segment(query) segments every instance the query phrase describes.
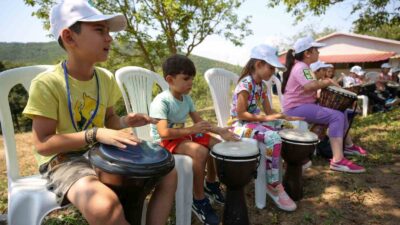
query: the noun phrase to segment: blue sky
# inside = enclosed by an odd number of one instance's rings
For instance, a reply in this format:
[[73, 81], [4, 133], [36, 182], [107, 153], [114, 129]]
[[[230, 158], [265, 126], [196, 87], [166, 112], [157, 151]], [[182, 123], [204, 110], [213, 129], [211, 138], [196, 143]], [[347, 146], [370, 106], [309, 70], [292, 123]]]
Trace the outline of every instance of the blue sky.
[[[351, 7], [350, 3], [343, 3], [328, 10], [325, 16], [319, 17], [308, 17], [297, 25], [293, 25], [294, 20], [292, 16], [286, 13], [282, 5], [273, 9], [267, 8], [266, 4], [268, 0], [247, 0], [238, 11], [239, 16], [243, 17], [248, 15], [252, 16], [250, 27], [253, 31], [253, 35], [248, 37], [244, 41], [244, 45], [240, 47], [236, 47], [224, 40], [224, 38], [216, 36], [210, 36], [200, 45], [194, 50], [193, 54], [241, 65], [246, 62], [250, 49], [255, 45], [266, 42], [271, 43], [275, 43], [282, 39], [290, 37], [303, 30], [305, 26], [312, 24], [316, 29], [321, 30], [326, 27], [336, 28], [340, 32], [349, 32], [356, 16], [350, 16]], [[30, 16], [35, 9], [24, 4], [23, 0], [0, 0], [0, 7], [2, 10], [0, 24], [2, 32], [0, 32], [0, 42], [43, 42], [52, 41], [52, 39], [46, 36], [49, 32], [43, 29], [42, 22], [35, 17]]]

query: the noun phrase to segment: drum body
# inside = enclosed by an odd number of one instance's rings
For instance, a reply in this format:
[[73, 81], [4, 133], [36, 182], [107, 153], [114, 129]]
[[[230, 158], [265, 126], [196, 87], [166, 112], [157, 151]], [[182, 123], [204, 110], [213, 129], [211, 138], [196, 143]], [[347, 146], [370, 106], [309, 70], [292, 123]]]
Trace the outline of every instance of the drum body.
[[249, 224], [247, 209], [244, 192], [245, 185], [251, 181], [251, 179], [255, 178], [257, 174], [257, 170], [260, 160], [260, 155], [257, 144], [257, 141], [253, 139], [242, 138], [242, 141], [236, 142], [222, 142], [215, 145], [211, 151], [211, 155], [214, 159], [218, 177], [221, 182], [226, 185], [227, 189], [226, 195], [226, 199], [224, 207], [223, 224], [239, 225], [245, 225]]
[[155, 144], [148, 142], [143, 142], [136, 146], [128, 145], [126, 149], [120, 149], [114, 146], [100, 144], [89, 151], [89, 158], [99, 178], [99, 180], [111, 188], [117, 194], [124, 209], [125, 216], [128, 222], [133, 225], [140, 225], [143, 205], [143, 202], [147, 194], [155, 187], [162, 177], [169, 173], [175, 167], [174, 159], [170, 152]]
[[346, 109], [351, 107], [353, 103], [357, 100], [357, 94], [335, 86], [330, 86], [326, 88], [321, 90], [321, 95], [319, 101], [319, 105], [344, 112]]
[[[351, 108], [353, 104], [357, 99], [357, 94], [347, 90], [334, 86], [330, 86], [321, 90], [321, 95], [319, 101], [318, 100], [319, 105], [325, 107], [344, 112], [347, 108]], [[313, 124], [310, 129], [313, 132], [317, 134], [319, 139], [322, 140], [326, 136], [326, 132], [328, 127], [327, 125], [317, 124]], [[358, 88], [357, 86], [351, 86], [353, 87]]]
[[387, 89], [390, 93], [392, 97], [400, 97], [400, 84], [397, 83], [393, 81], [390, 81], [386, 83], [386, 87]]
[[361, 85], [361, 88], [362, 86], [360, 94], [365, 95], [369, 95], [367, 94], [371, 93], [375, 92], [376, 88], [376, 86], [375, 82], [371, 81], [369, 82]]
[[281, 157], [285, 160], [286, 164], [286, 169], [283, 181], [284, 186], [286, 191], [291, 198], [296, 201], [301, 199], [303, 196], [303, 194], [302, 166], [304, 162], [311, 158], [316, 148], [316, 146], [319, 141], [317, 135], [312, 132], [299, 130], [295, 129], [285, 129], [278, 132], [282, 139], [282, 144]]

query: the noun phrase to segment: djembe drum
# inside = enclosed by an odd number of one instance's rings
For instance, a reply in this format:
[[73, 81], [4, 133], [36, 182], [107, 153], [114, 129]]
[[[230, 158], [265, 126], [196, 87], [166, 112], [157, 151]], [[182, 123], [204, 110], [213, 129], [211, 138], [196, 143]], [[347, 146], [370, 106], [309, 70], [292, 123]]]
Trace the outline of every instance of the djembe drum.
[[354, 93], [358, 95], [361, 91], [362, 89], [362, 85], [354, 85], [349, 87], [343, 88], [346, 90]]
[[236, 142], [222, 142], [215, 145], [212, 149], [210, 154], [214, 159], [218, 176], [221, 183], [225, 184], [227, 188], [223, 219], [223, 224], [230, 225], [248, 225], [249, 223], [248, 215], [244, 192], [245, 185], [250, 182], [250, 180], [256, 177], [257, 173], [257, 169], [260, 159], [260, 155], [257, 144], [257, 141], [253, 139], [242, 138], [242, 141]]
[[112, 189], [118, 196], [123, 207], [125, 216], [128, 222], [132, 225], [140, 225], [142, 213], [143, 203], [145, 198], [163, 177], [171, 171], [175, 166], [174, 159], [170, 152], [158, 145], [147, 142], [143, 142], [136, 146], [128, 145], [126, 149], [120, 149], [114, 146], [106, 145], [102, 144], [98, 145], [89, 151], [89, 158], [98, 176], [99, 180]]
[[315, 150], [316, 146], [319, 141], [317, 135], [312, 132], [295, 129], [285, 129], [278, 132], [281, 137], [282, 141], [282, 146], [281, 155], [284, 160], [286, 164], [286, 169], [283, 180], [283, 184], [286, 191], [291, 198], [296, 201], [300, 200], [303, 196], [303, 189], [302, 168], [303, 162], [309, 160]]
[[[335, 86], [330, 86], [321, 90], [320, 99], [319, 97], [318, 104], [321, 106], [344, 112], [348, 108], [350, 108], [357, 99], [357, 94]], [[313, 124], [310, 129], [313, 132], [317, 134], [319, 139], [322, 140], [326, 135], [326, 131], [328, 127], [327, 125], [317, 124]]]

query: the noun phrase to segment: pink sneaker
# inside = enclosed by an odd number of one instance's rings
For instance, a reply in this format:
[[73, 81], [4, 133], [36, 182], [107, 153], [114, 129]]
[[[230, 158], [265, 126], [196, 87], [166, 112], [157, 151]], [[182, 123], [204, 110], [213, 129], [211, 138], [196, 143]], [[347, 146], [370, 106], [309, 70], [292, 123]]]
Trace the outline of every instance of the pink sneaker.
[[368, 154], [366, 150], [361, 147], [354, 144], [350, 147], [345, 147], [344, 150], [344, 154], [347, 155], [354, 155], [363, 156], [367, 156], [367, 154]]
[[267, 185], [266, 191], [267, 193], [272, 199], [278, 208], [279, 208], [285, 211], [292, 211], [296, 210], [297, 207], [295, 203], [286, 193], [282, 184], [279, 184], [275, 187], [270, 186], [272, 185]]
[[338, 162], [334, 162], [332, 158], [330, 164], [330, 169], [332, 170], [344, 172], [355, 173], [361, 173], [365, 172], [365, 168], [356, 164], [353, 162], [345, 158], [344, 158]]

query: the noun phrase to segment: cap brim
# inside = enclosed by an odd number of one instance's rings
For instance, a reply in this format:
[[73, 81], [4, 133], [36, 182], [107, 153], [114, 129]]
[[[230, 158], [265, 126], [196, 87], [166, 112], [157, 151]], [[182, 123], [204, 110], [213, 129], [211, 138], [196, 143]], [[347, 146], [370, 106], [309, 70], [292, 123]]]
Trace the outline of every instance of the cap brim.
[[264, 62], [265, 61], [268, 63], [272, 66], [274, 66], [274, 67], [283, 71], [286, 71], [286, 67], [280, 62], [278, 57], [274, 57], [274, 58], [266, 60], [264, 58]]
[[92, 22], [105, 21], [107, 22], [109, 26], [110, 32], [116, 32], [121, 31], [125, 29], [127, 25], [127, 22], [125, 16], [121, 14], [117, 14], [115, 15], [96, 15], [81, 19], [78, 21], [85, 22]]
[[327, 45], [323, 43], [313, 42], [311, 45], [311, 47], [315, 47], [318, 48], [326, 46]]

